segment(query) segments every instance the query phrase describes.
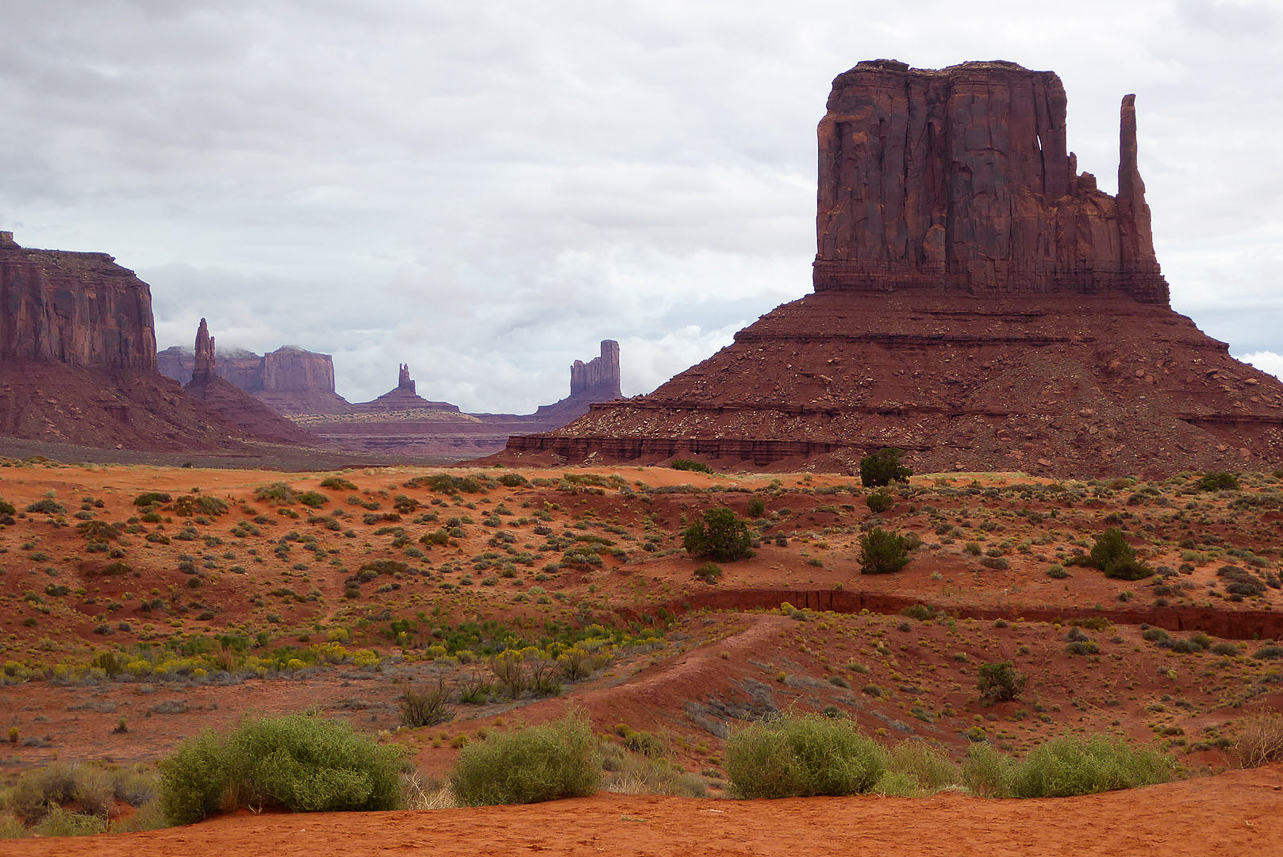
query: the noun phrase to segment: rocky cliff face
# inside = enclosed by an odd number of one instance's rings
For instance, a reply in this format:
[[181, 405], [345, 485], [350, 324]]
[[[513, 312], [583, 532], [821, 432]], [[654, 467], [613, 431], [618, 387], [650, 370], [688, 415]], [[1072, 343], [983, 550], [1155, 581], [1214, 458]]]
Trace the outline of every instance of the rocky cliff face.
[[594, 401], [606, 401], [620, 397], [620, 350], [618, 342], [611, 340], [603, 340], [600, 344], [600, 355], [587, 363], [577, 360], [571, 365], [570, 392], [572, 397], [579, 396], [592, 397]]
[[725, 467], [851, 469], [866, 453], [887, 445], [906, 449], [916, 470], [1013, 470], [1084, 477], [1124, 473], [1158, 475], [1193, 469], [1276, 468], [1283, 465], [1283, 382], [1230, 358], [1227, 348], [1171, 309], [1153, 250], [1149, 213], [1138, 168], [1134, 98], [1122, 100], [1118, 197], [1102, 194], [1066, 148], [1064, 87], [1053, 73], [1028, 71], [1010, 63], [969, 63], [938, 71], [911, 69], [901, 63], [875, 60], [837, 77], [818, 131], [820, 155], [814, 294], [778, 308], [736, 335], [734, 343], [645, 396], [594, 405], [586, 416], [556, 431], [509, 439], [507, 460], [661, 461], [672, 456], [699, 456]]
[[156, 355], [150, 287], [107, 254], [25, 249], [16, 244], [10, 231], [0, 233], [0, 360], [59, 363], [95, 369], [155, 371]]
[[[334, 369], [331, 355], [312, 352], [293, 346], [284, 346], [263, 356], [241, 349], [234, 349], [220, 355], [213, 370], [217, 376], [259, 399], [279, 413], [288, 414], [323, 413], [345, 413], [350, 411], [351, 405], [335, 392]], [[184, 384], [192, 380], [197, 364], [195, 351], [173, 346], [157, 354], [157, 366], [161, 373]]]
[[835, 79], [826, 114], [819, 124], [818, 243], [813, 279], [816, 291], [939, 288], [962, 291], [1097, 294], [1116, 290], [1141, 301], [1167, 303], [1168, 291], [1155, 259], [1144, 187], [1138, 172], [1134, 96], [1123, 99], [1118, 197], [1097, 190], [1094, 175], [1077, 172], [1076, 156], [1066, 148], [1066, 91], [1054, 72], [1034, 72], [1006, 62], [971, 62], [941, 70], [911, 69], [903, 63], [881, 60], [862, 63]]

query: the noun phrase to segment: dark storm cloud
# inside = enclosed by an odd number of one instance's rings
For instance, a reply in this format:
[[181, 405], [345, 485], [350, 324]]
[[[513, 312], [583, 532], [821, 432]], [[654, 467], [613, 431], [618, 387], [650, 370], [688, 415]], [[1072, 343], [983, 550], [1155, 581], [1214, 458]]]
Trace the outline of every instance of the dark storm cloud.
[[397, 362], [409, 362], [424, 394], [479, 410], [527, 410], [565, 395], [569, 362], [595, 355], [599, 338], [622, 341], [625, 392], [644, 392], [727, 342], [736, 328], [809, 288], [815, 192], [815, 130], [832, 77], [861, 59], [890, 56], [931, 68], [975, 58], [1004, 58], [1060, 72], [1070, 96], [1070, 144], [1107, 189], [1115, 182], [1119, 98], [1137, 91], [1141, 152], [1159, 250], [1178, 307], [1242, 353], [1283, 351], [1276, 329], [1283, 216], [1275, 209], [1283, 178], [1270, 144], [1281, 136], [1279, 13], [1269, 2], [1084, 3], [1067, 10], [1032, 10], [1027, 4], [683, 2], [458, 2], [299, 0], [205, 3], [170, 0], [0, 0], [0, 224], [28, 245], [107, 250], [152, 282], [160, 344], [190, 343], [198, 317], [208, 317], [221, 343], [268, 351], [286, 342], [334, 354], [340, 393], [362, 400], [392, 387]]

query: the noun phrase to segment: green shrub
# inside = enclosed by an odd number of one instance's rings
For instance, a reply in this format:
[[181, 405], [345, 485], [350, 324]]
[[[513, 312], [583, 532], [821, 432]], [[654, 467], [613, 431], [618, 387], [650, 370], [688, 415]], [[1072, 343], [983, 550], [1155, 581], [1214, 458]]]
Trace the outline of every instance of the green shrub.
[[66, 508], [52, 499], [46, 498], [29, 504], [24, 511], [31, 513], [41, 513], [51, 515], [62, 515], [66, 513]]
[[891, 509], [894, 504], [894, 498], [889, 494], [882, 491], [877, 491], [869, 494], [866, 500], [867, 507], [875, 514], [880, 514]]
[[42, 837], [88, 836], [106, 832], [108, 828], [106, 817], [76, 812], [59, 807], [54, 807], [32, 828], [32, 833]]
[[297, 496], [293, 489], [287, 483], [277, 482], [257, 488], [255, 492], [255, 499], [282, 506], [292, 505], [296, 502]]
[[227, 503], [219, 498], [202, 495], [189, 494], [179, 497], [174, 503], [174, 513], [183, 517], [191, 517], [197, 515], [220, 516], [227, 513], [228, 509]]
[[133, 502], [135, 506], [142, 507], [165, 504], [171, 502], [172, 498], [170, 494], [162, 492], [145, 492], [135, 497]]
[[570, 711], [557, 721], [501, 734], [492, 734], [483, 742], [470, 743], [462, 749], [450, 778], [456, 801], [464, 806], [529, 803], [591, 795], [600, 785], [600, 770], [594, 755], [595, 741], [589, 721], [582, 712]]
[[706, 556], [719, 561], [731, 561], [752, 556], [752, 539], [746, 523], [738, 518], [730, 508], [719, 507], [705, 511], [701, 520], [696, 520], [685, 531], [683, 541], [684, 549], [693, 556], [702, 557]]
[[1106, 577], [1127, 580], [1138, 580], [1153, 575], [1154, 571], [1143, 564], [1137, 557], [1134, 550], [1118, 528], [1110, 527], [1097, 537], [1088, 557], [1087, 563], [1104, 572]]
[[708, 474], [712, 474], [715, 472], [712, 467], [704, 463], [690, 459], [674, 459], [669, 466], [673, 469], [683, 471], [699, 472]]
[[[911, 786], [910, 794], [920, 792], [934, 792], [961, 782], [961, 773], [957, 765], [952, 762], [945, 753], [921, 741], [912, 739], [900, 742], [886, 751], [887, 774], [906, 778]], [[903, 793], [898, 789], [894, 790], [887, 788], [886, 776], [879, 782], [878, 791], [885, 793]]]
[[851, 721], [814, 715], [781, 715], [771, 719], [734, 728], [726, 741], [725, 764], [733, 794], [743, 798], [776, 798], [819, 795], [845, 795], [868, 792], [875, 786], [885, 769], [882, 753], [873, 741], [859, 733]]
[[357, 486], [352, 482], [344, 478], [337, 476], [330, 476], [320, 482], [320, 487], [330, 490], [342, 490], [353, 491], [357, 490]]
[[208, 731], [183, 743], [172, 756], [161, 762], [161, 805], [167, 819], [178, 824], [195, 822], [218, 808], [273, 805], [296, 811], [368, 811], [400, 808], [401, 800], [399, 777], [403, 755], [401, 748], [379, 746], [375, 741], [355, 733], [349, 724], [302, 715], [244, 720], [230, 736], [220, 737]]
[[714, 563], [710, 562], [695, 569], [694, 576], [711, 585], [717, 583], [723, 575], [722, 569]]
[[510, 488], [525, 487], [530, 484], [529, 480], [521, 474], [510, 472], [501, 474], [497, 479], [500, 484]]
[[888, 485], [894, 482], [907, 482], [912, 475], [912, 470], [901, 463], [902, 450], [894, 448], [884, 448], [862, 459], [860, 465], [861, 484], [865, 487], [879, 487]]
[[984, 663], [979, 667], [977, 686], [982, 697], [995, 701], [1009, 701], [1017, 698], [1024, 689], [1027, 679], [1025, 675], [1015, 670], [1011, 661]]
[[1201, 492], [1214, 491], [1240, 491], [1240, 481], [1238, 475], [1228, 472], [1222, 471], [1205, 474], [1195, 485], [1196, 490]]
[[1065, 736], [1040, 745], [1013, 769], [1009, 784], [1009, 795], [1016, 798], [1065, 797], [1169, 782], [1173, 775], [1173, 764], [1169, 758], [1155, 751], [1135, 748], [1120, 740], [1098, 735], [1087, 738]]
[[859, 560], [861, 567], [861, 574], [888, 574], [897, 572], [908, 563], [906, 539], [900, 535], [876, 527], [860, 537], [860, 549]]
[[[969, 747], [962, 771], [964, 785], [974, 793], [981, 796], [1000, 798], [1010, 796], [1010, 784], [1014, 766], [1011, 760], [1001, 755], [997, 750], [987, 743], [974, 743]], [[974, 740], [984, 741], [983, 737]]]
[[760, 497], [755, 496], [749, 499], [746, 510], [749, 517], [756, 518], [761, 518], [766, 512], [765, 501]]
[[307, 491], [297, 495], [297, 500], [304, 505], [313, 508], [319, 508], [330, 500], [327, 496], [319, 492], [313, 491]]

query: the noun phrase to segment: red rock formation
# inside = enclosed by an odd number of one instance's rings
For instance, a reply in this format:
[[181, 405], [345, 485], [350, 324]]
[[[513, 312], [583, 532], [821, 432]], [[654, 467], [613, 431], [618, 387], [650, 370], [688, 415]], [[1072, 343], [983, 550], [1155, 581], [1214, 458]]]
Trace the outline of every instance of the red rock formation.
[[1064, 90], [1057, 76], [1005, 63], [969, 63], [940, 71], [914, 70], [893, 61], [864, 62], [836, 79], [819, 132], [820, 159], [814, 294], [778, 308], [736, 335], [734, 344], [643, 397], [594, 405], [587, 416], [559, 430], [510, 439], [504, 459], [655, 461], [693, 454], [731, 467], [848, 469], [872, 449], [903, 447], [918, 471], [1012, 469], [1083, 476], [1283, 465], [1283, 383], [1231, 358], [1226, 347], [1171, 310], [1153, 250], [1149, 211], [1137, 166], [1134, 97], [1124, 98], [1121, 115], [1119, 196], [1103, 194], [1066, 149]]
[[458, 406], [445, 402], [430, 401], [418, 395], [415, 390], [415, 382], [410, 378], [408, 364], [399, 364], [398, 386], [372, 401], [353, 405], [353, 409], [358, 413], [399, 412], [428, 410], [460, 413]]
[[576, 359], [571, 367], [571, 397], [580, 396], [594, 396], [594, 401], [606, 401], [620, 397], [620, 351], [618, 342], [611, 340], [603, 340], [600, 344], [600, 356], [593, 359], [586, 364]]
[[1066, 97], [1060, 80], [1053, 72], [1033, 72], [1007, 62], [971, 62], [939, 71], [912, 69], [902, 63], [882, 60], [862, 63], [836, 78], [819, 129], [818, 249], [813, 278], [816, 291], [922, 288], [985, 292], [1096, 293], [1119, 291], [1141, 301], [1167, 303], [1168, 291], [1154, 257], [1143, 184], [1136, 169], [1134, 95], [1124, 99], [1119, 198], [1097, 191], [1094, 176], [1076, 174], [1076, 157], [1066, 149]]
[[209, 333], [206, 320], [202, 317], [196, 336], [192, 379], [183, 389], [187, 395], [202, 402], [219, 416], [221, 420], [237, 427], [242, 434], [278, 443], [314, 445], [319, 439], [285, 418], [243, 390], [219, 376], [215, 370], [215, 340]]
[[[280, 414], [330, 414], [351, 412], [351, 404], [335, 393], [333, 361], [331, 355], [312, 352], [293, 346], [284, 346], [263, 356], [239, 348], [221, 355], [214, 370], [218, 376], [254, 396]], [[157, 354], [157, 364], [161, 373], [184, 384], [192, 379], [196, 363], [194, 352], [174, 346]]]
[[16, 244], [10, 231], [0, 233], [0, 351], [0, 360], [54, 362], [99, 369], [155, 371], [156, 362], [150, 288], [131, 271], [120, 266], [108, 254], [25, 249]]

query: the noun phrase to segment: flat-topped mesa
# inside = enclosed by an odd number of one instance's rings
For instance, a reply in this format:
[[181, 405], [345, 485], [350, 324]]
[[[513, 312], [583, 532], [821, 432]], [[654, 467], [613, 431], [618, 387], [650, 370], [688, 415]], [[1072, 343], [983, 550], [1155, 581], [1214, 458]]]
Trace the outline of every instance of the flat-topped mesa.
[[417, 394], [415, 381], [410, 377], [408, 364], [398, 364], [398, 383], [397, 387], [371, 401], [352, 405], [357, 413], [367, 413], [430, 410], [460, 413], [460, 408], [452, 403], [427, 400]]
[[908, 288], [985, 293], [1124, 293], [1140, 301], [1168, 304], [1168, 289], [1154, 254], [1149, 210], [1138, 170], [1134, 94], [1122, 99], [1118, 194], [1116, 198], [1099, 190], [1091, 173], [1077, 174], [1076, 156], [1066, 148], [1066, 91], [1055, 72], [1029, 70], [1010, 62], [969, 62], [939, 70], [915, 69], [894, 60], [864, 61], [836, 78], [819, 127], [819, 169], [816, 258], [812, 275], [815, 291], [885, 291]]
[[12, 232], [0, 234], [0, 360], [59, 363], [95, 369], [156, 371], [156, 353], [150, 287], [107, 254], [21, 248], [14, 240]]
[[620, 348], [617, 341], [603, 340], [600, 344], [600, 355], [586, 363], [576, 359], [571, 367], [571, 396], [583, 395], [594, 397], [596, 401], [604, 401], [620, 397]]

